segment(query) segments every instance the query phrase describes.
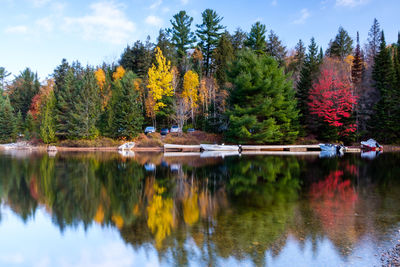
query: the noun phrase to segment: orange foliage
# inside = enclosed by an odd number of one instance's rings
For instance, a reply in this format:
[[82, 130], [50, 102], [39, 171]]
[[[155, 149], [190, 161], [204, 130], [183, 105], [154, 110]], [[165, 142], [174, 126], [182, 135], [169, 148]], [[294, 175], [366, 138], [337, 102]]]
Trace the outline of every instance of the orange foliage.
[[125, 70], [122, 66], [118, 66], [116, 70], [113, 74], [113, 78], [114, 80], [118, 80], [122, 78], [125, 74]]

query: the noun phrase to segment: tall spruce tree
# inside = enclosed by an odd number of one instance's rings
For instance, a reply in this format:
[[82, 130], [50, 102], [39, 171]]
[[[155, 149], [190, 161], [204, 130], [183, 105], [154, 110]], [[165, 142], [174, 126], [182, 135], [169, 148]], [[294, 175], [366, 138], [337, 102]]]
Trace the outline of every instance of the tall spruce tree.
[[81, 86], [81, 82], [83, 73], [83, 69], [79, 63], [75, 62], [70, 67], [66, 62], [62, 62], [62, 64], [58, 67], [55, 72], [55, 87], [54, 89], [56, 101], [56, 109], [55, 113], [56, 125], [56, 131], [60, 137], [66, 137], [69, 135], [69, 131], [71, 127], [72, 119], [71, 115], [73, 110], [75, 101]]
[[37, 74], [33, 73], [29, 68], [27, 68], [23, 71], [16, 77], [11, 86], [10, 101], [13, 108], [17, 112], [21, 112], [24, 119], [25, 118], [30, 107], [33, 97], [38, 93], [40, 88], [40, 84], [38, 79]]
[[311, 42], [308, 48], [308, 52], [306, 56], [302, 67], [300, 73], [300, 79], [297, 85], [297, 91], [296, 95], [298, 102], [298, 108], [300, 113], [299, 117], [301, 125], [306, 126], [308, 122], [309, 116], [308, 104], [309, 100], [309, 92], [312, 86], [312, 83], [318, 73], [319, 67], [321, 60], [318, 54], [318, 48], [314, 38], [311, 38]]
[[163, 54], [167, 60], [171, 62], [171, 65], [176, 65], [176, 56], [174, 52], [174, 46], [170, 39], [168, 32], [163, 29], [160, 29], [159, 34], [157, 38], [157, 41], [156, 46], [160, 48], [163, 53]]
[[206, 9], [202, 14], [202, 24], [195, 25], [199, 28], [195, 31], [200, 40], [199, 45], [203, 53], [205, 73], [206, 76], [209, 76], [211, 69], [211, 63], [212, 55], [213, 51], [217, 45], [222, 32], [221, 32], [225, 27], [220, 24], [223, 18], [218, 15], [214, 10], [210, 9]]
[[369, 31], [368, 36], [366, 47], [366, 60], [369, 66], [373, 67], [375, 57], [379, 52], [380, 43], [381, 39], [381, 34], [380, 25], [377, 19], [375, 17], [372, 25]]
[[182, 62], [182, 59], [186, 57], [186, 52], [188, 48], [191, 48], [196, 40], [194, 32], [191, 31], [191, 25], [193, 21], [193, 18], [187, 15], [186, 11], [181, 11], [174, 15], [172, 20], [170, 20], [171, 24], [172, 24], [172, 28], [168, 29], [168, 32], [172, 35], [171, 40], [177, 50], [178, 62]]
[[229, 128], [226, 134], [227, 140], [236, 143], [252, 142], [253, 143], [273, 143], [292, 142], [297, 136], [298, 132], [295, 127], [298, 114], [296, 107], [295, 93], [291, 82], [285, 74], [283, 70], [274, 59], [266, 55], [258, 54], [250, 50], [244, 50], [239, 52], [237, 57], [232, 64], [228, 73], [230, 80], [233, 85], [230, 96], [229, 101], [230, 108], [227, 114], [229, 118]]
[[131, 139], [142, 131], [143, 118], [140, 97], [140, 92], [134, 87], [134, 82], [137, 77], [133, 72], [129, 71], [120, 79], [118, 79], [113, 82], [113, 94], [111, 102], [112, 108], [113, 109], [111, 126], [112, 128], [112, 136], [116, 138], [122, 138]]
[[265, 53], [266, 45], [266, 34], [267, 30], [265, 25], [258, 21], [254, 24], [253, 24], [246, 40], [244, 45], [255, 51], [258, 53]]
[[7, 71], [4, 67], [0, 67], [0, 93], [1, 95], [3, 91], [4, 91], [6, 83], [6, 78], [11, 75], [11, 73]]
[[283, 46], [282, 42], [277, 35], [271, 30], [266, 42], [266, 53], [276, 59], [280, 66], [283, 66], [284, 64], [287, 51], [285, 46]]
[[146, 77], [148, 69], [151, 67], [153, 52], [154, 48], [154, 44], [151, 43], [149, 37], [148, 37], [145, 44], [140, 41], [136, 41], [132, 47], [127, 46], [121, 56], [119, 63], [122, 66], [127, 70], [131, 70], [139, 76], [143, 78]]
[[372, 72], [372, 77], [374, 82], [374, 86], [380, 93], [380, 99], [375, 107], [375, 115], [370, 122], [370, 125], [377, 138], [386, 143], [392, 143], [400, 140], [400, 121], [398, 105], [399, 101], [399, 91], [395, 86], [395, 73], [390, 48], [386, 47], [385, 37], [383, 31], [381, 33], [381, 41], [379, 51], [374, 60], [374, 64]]
[[338, 34], [336, 35], [334, 40], [330, 42], [330, 45], [326, 53], [329, 57], [336, 57], [341, 59], [341, 60], [345, 59], [348, 55], [352, 54], [353, 48], [353, 41], [346, 30], [343, 29], [343, 27], [339, 27]]
[[357, 31], [357, 37], [356, 42], [357, 42], [353, 57], [351, 73], [352, 81], [353, 83], [356, 87], [360, 85], [362, 81], [362, 79], [364, 68], [364, 64], [362, 56], [362, 54], [359, 41], [359, 34]]
[[237, 51], [245, 47], [245, 43], [247, 38], [247, 33], [242, 30], [241, 28], [237, 28], [233, 34], [231, 38], [232, 45], [234, 50], [235, 55]]
[[0, 142], [8, 142], [13, 141], [16, 137], [16, 119], [15, 117], [13, 108], [8, 97], [4, 98], [3, 96], [0, 96]]
[[70, 138], [90, 139], [96, 137], [99, 133], [97, 127], [97, 123], [100, 115], [101, 107], [100, 90], [95, 77], [93, 70], [87, 67], [83, 73], [82, 79], [76, 83], [77, 89], [77, 93], [73, 103], [72, 110], [70, 111], [70, 118], [71, 120], [69, 124], [68, 134]]
[[214, 52], [213, 55], [215, 67], [215, 77], [220, 88], [223, 88], [228, 80], [227, 74], [226, 71], [230, 62], [233, 60], [234, 56], [234, 50], [229, 37], [229, 33], [225, 32], [221, 37], [219, 40], [217, 47]]

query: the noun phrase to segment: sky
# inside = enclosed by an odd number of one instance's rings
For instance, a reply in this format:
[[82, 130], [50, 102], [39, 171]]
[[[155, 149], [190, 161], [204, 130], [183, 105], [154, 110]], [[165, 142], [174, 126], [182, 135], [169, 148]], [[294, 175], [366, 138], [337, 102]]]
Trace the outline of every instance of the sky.
[[250, 30], [252, 24], [259, 20], [266, 25], [268, 30], [274, 30], [288, 49], [292, 49], [301, 38], [307, 45], [313, 35], [318, 43], [325, 51], [330, 39], [334, 38], [340, 26], [344, 27], [354, 39], [358, 30], [362, 45], [365, 41], [374, 18], [377, 18], [385, 34], [388, 43], [397, 41], [397, 34], [400, 29], [398, 14], [400, 7], [399, 0], [277, 0], [129, 0], [0, 0], [0, 66], [11, 72], [13, 77], [27, 67], [37, 73], [42, 81], [49, 76], [65, 57], [70, 62], [78, 59], [82, 64], [98, 65], [104, 62], [108, 63], [117, 62], [125, 47], [137, 40], [144, 40], [149, 35], [154, 42], [160, 28], [169, 28], [172, 16], [181, 10], [185, 10], [195, 19], [192, 27], [195, 31], [195, 25], [201, 23], [201, 12], [208, 8], [214, 9], [223, 18], [222, 23], [231, 32], [239, 27], [246, 31]]

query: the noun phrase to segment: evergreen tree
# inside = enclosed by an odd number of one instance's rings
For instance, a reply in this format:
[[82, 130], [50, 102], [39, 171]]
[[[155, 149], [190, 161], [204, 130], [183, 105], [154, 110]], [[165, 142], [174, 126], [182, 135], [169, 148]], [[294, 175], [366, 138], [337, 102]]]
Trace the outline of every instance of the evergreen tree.
[[305, 58], [305, 60], [300, 72], [300, 79], [297, 85], [297, 91], [296, 95], [298, 102], [298, 108], [300, 112], [300, 117], [299, 115], [301, 125], [306, 125], [308, 121], [309, 113], [308, 107], [309, 97], [309, 92], [312, 86], [312, 82], [316, 77], [318, 73], [319, 67], [321, 61], [318, 54], [318, 48], [314, 38], [312, 38], [310, 44], [308, 48], [308, 52]]
[[247, 33], [242, 30], [241, 28], [237, 28], [234, 33], [231, 37], [231, 41], [234, 51], [235, 55], [237, 51], [245, 47], [245, 43], [247, 38]]
[[352, 68], [351, 71], [352, 81], [355, 86], [359, 86], [362, 80], [362, 77], [364, 69], [364, 64], [360, 47], [359, 38], [359, 34], [357, 31], [357, 44], [354, 52], [354, 56], [352, 64]]
[[18, 111], [17, 113], [15, 126], [16, 128], [15, 127], [16, 132], [18, 135], [24, 133], [24, 122], [21, 111]]
[[37, 75], [32, 72], [28, 67], [22, 72], [20, 74], [13, 82], [10, 89], [10, 101], [13, 107], [16, 112], [21, 112], [24, 119], [26, 116], [28, 111], [31, 104], [32, 98], [39, 92], [40, 84]]
[[170, 20], [171, 24], [172, 24], [172, 28], [168, 29], [168, 31], [172, 36], [171, 40], [174, 45], [177, 49], [178, 61], [181, 62], [183, 58], [186, 58], [186, 52], [188, 48], [191, 48], [196, 40], [194, 32], [191, 31], [191, 25], [193, 21], [193, 18], [187, 15], [185, 11], [181, 11], [174, 15], [172, 20]]
[[330, 45], [326, 53], [330, 57], [337, 57], [341, 59], [342, 60], [352, 53], [353, 47], [352, 48], [353, 42], [353, 41], [346, 30], [343, 29], [343, 27], [339, 27], [338, 33], [333, 41], [330, 42]]
[[168, 32], [162, 29], [160, 29], [159, 34], [157, 38], [157, 42], [156, 46], [160, 48], [164, 55], [166, 59], [170, 61], [172, 65], [176, 65], [176, 60], [174, 50], [175, 49], [173, 44], [170, 39]]
[[82, 79], [76, 83], [78, 87], [77, 93], [73, 103], [72, 110], [68, 112], [70, 112], [70, 121], [68, 130], [68, 134], [70, 138], [77, 138], [90, 139], [95, 137], [99, 134], [96, 125], [100, 116], [101, 104], [99, 89], [94, 73], [90, 68], [85, 68]]
[[284, 64], [285, 59], [286, 55], [286, 47], [282, 45], [282, 43], [278, 36], [271, 30], [266, 43], [266, 53], [271, 56], [277, 60], [280, 66], [283, 66]]
[[264, 53], [266, 48], [266, 26], [260, 22], [256, 22], [256, 23], [252, 25], [250, 32], [245, 43], [246, 46], [255, 51], [258, 53]]
[[111, 125], [113, 130], [112, 133], [113, 137], [118, 138], [124, 138], [131, 139], [141, 132], [142, 128], [143, 120], [140, 97], [140, 92], [134, 87], [134, 81], [137, 77], [133, 72], [129, 71], [120, 79], [118, 79], [113, 82], [113, 91], [112, 102], [113, 112], [112, 123]]
[[128, 46], [124, 51], [118, 63], [127, 70], [131, 70], [142, 78], [146, 77], [148, 69], [151, 67], [154, 45], [150, 41], [149, 36], [144, 44], [140, 41], [135, 42], [132, 47]]
[[382, 30], [381, 37], [381, 41], [379, 51], [374, 60], [374, 64], [372, 72], [372, 77], [374, 82], [374, 86], [380, 93], [380, 101], [376, 104], [375, 109], [376, 114], [372, 119], [370, 123], [371, 128], [373, 129], [377, 137], [384, 142], [394, 142], [400, 140], [400, 120], [398, 104], [400, 100], [399, 97], [399, 90], [395, 88], [395, 75], [390, 48], [386, 47], [385, 37]]
[[217, 45], [220, 37], [222, 33], [221, 32], [225, 27], [220, 24], [223, 18], [218, 15], [214, 10], [210, 9], [206, 9], [202, 14], [202, 24], [196, 25], [199, 29], [195, 31], [200, 40], [199, 45], [203, 53], [203, 57], [205, 62], [204, 66], [205, 68], [205, 75], [208, 76], [211, 70], [211, 58], [213, 51]]
[[298, 113], [296, 107], [296, 102], [292, 84], [283, 70], [273, 58], [265, 55], [258, 55], [254, 52], [249, 50], [244, 50], [239, 52], [237, 57], [232, 64], [228, 74], [233, 86], [229, 101], [230, 108], [227, 114], [229, 117], [229, 128], [226, 134], [227, 140], [236, 143], [248, 142], [259, 143], [270, 143], [291, 142], [296, 138], [298, 133], [295, 127]]
[[215, 73], [215, 77], [220, 88], [223, 88], [228, 79], [226, 71], [228, 67], [228, 64], [233, 60], [234, 56], [234, 50], [229, 38], [229, 35], [226, 31], [221, 37], [218, 43], [218, 45], [213, 54], [214, 62], [216, 70]]
[[72, 124], [72, 113], [78, 92], [81, 87], [82, 78], [83, 70], [79, 63], [74, 63], [71, 67], [64, 64], [58, 67], [60, 75], [55, 76], [55, 87], [54, 89], [56, 101], [56, 110], [55, 114], [56, 124], [56, 131], [59, 135], [63, 137], [67, 137]]
[[379, 52], [380, 42], [381, 38], [381, 34], [380, 25], [376, 18], [375, 17], [372, 25], [369, 31], [368, 36], [366, 48], [366, 59], [369, 66], [373, 66], [375, 57]]
[[46, 96], [46, 99], [43, 100], [40, 116], [41, 117], [40, 126], [40, 136], [44, 143], [48, 144], [53, 142], [56, 141], [56, 128], [54, 116], [55, 112], [55, 104], [56, 100], [54, 95], [54, 91], [51, 91], [49, 96]]
[[4, 91], [6, 83], [5, 80], [7, 77], [11, 75], [11, 73], [7, 71], [6, 70], [4, 67], [0, 67], [0, 93], [1, 95], [3, 91]]
[[4, 98], [0, 95], [0, 142], [9, 142], [15, 139], [16, 135], [16, 121], [13, 108], [8, 97]]

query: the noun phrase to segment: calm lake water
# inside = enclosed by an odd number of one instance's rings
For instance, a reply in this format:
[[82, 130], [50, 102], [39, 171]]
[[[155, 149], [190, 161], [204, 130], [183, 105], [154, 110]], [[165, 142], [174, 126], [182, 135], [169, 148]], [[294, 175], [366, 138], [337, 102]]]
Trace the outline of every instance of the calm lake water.
[[20, 152], [0, 152], [0, 192], [1, 196], [0, 237], [0, 266], [173, 266], [178, 265], [201, 266], [381, 266], [380, 254], [393, 246], [400, 238], [400, 154], [384, 153], [373, 159], [348, 154], [340, 158], [321, 158], [317, 156], [232, 156], [222, 158], [202, 158], [198, 156], [172, 157], [161, 154], [139, 154], [124, 157], [116, 153], [60, 153], [54, 155]]

